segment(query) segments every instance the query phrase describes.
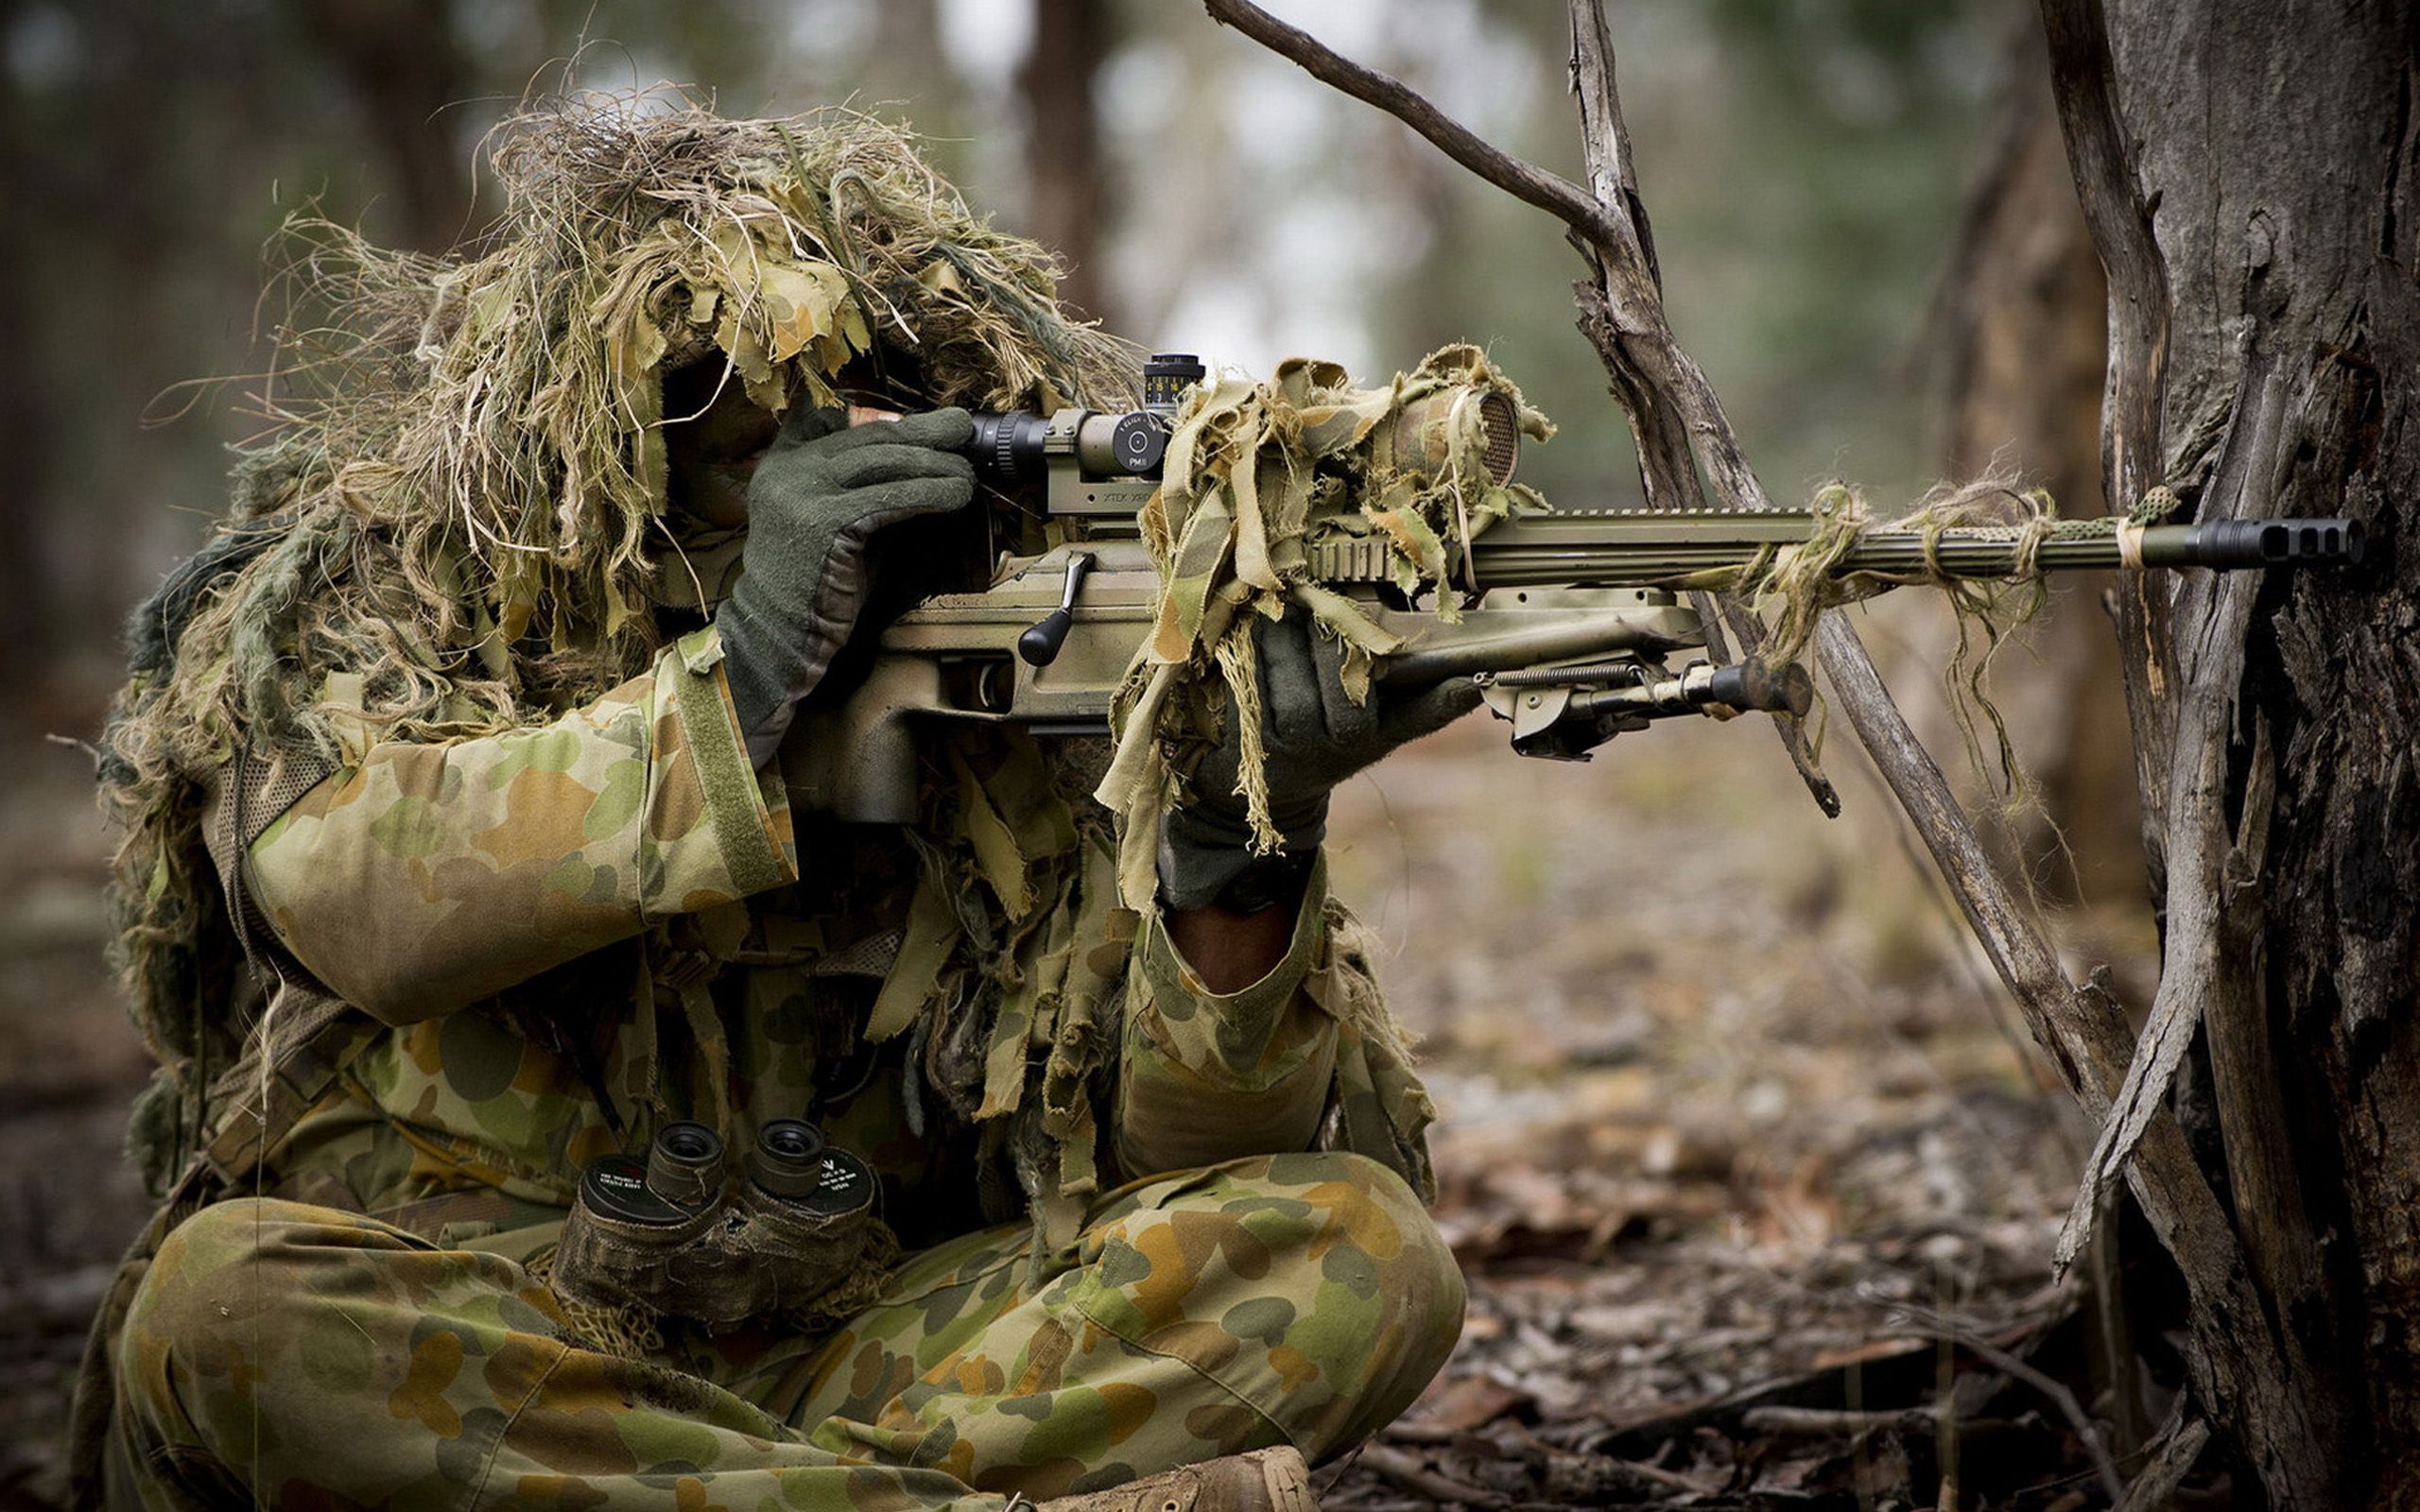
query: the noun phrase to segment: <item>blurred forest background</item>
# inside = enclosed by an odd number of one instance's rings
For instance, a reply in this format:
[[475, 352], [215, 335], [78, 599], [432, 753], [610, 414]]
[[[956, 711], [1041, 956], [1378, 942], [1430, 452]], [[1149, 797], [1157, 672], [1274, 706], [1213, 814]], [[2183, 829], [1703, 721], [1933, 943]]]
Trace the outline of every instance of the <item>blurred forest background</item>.
[[[101, 969], [103, 832], [90, 799], [91, 741], [119, 674], [116, 626], [219, 507], [227, 445], [251, 432], [241, 377], [260, 363], [262, 249], [285, 215], [308, 205], [388, 242], [441, 251], [481, 223], [480, 137], [526, 92], [687, 84], [727, 113], [780, 113], [840, 100], [912, 122], [977, 205], [1068, 254], [1070, 297], [1119, 333], [1261, 372], [1304, 352], [1378, 380], [1448, 340], [1478, 340], [1564, 427], [1522, 475], [1566, 504], [1636, 502], [1627, 429], [1572, 318], [1573, 257], [1551, 222], [1181, 3], [1072, 0], [0, 0], [0, 446], [13, 491], [0, 516], [0, 1120], [15, 1216], [0, 1241], [0, 1502], [45, 1504], [75, 1330], [144, 1210], [115, 1154], [123, 1104], [145, 1069]], [[1338, 1498], [1429, 1502], [1469, 1484], [1401, 1449], [1509, 1421], [1566, 1458], [1753, 1382], [1820, 1372], [2045, 1312], [2048, 1240], [2072, 1182], [2073, 1131], [2000, 1026], [2001, 1003], [1844, 732], [1829, 748], [1849, 813], [1825, 822], [1762, 719], [1629, 736], [1585, 767], [1518, 763], [1478, 719], [1348, 790], [1335, 829], [1341, 885], [1398, 949], [1384, 970], [1443, 1103], [1444, 1222], [1480, 1280], [1465, 1350], [1398, 1447], [1374, 1449]], [[2054, 488], [2068, 514], [2100, 513], [2094, 454], [2102, 297], [2017, 0], [1627, 0], [1613, 11], [1623, 94], [1676, 330], [1711, 376], [1776, 499], [1845, 476], [1887, 507], [1997, 460]], [[2091, 583], [2066, 589], [1997, 679], [2043, 806], [1999, 828], [2004, 859], [2032, 878], [2066, 940], [2146, 996], [2152, 944], [2110, 636]], [[1292, 0], [1270, 9], [1414, 86], [1500, 146], [1578, 178], [1562, 7], [1524, 0]], [[1906, 593], [1861, 613], [1866, 636], [1946, 766], [1962, 765], [1939, 689], [1947, 619]], [[1829, 1482], [1822, 1445], [1772, 1460], [1818, 1494]], [[1865, 1445], [1853, 1476], [1926, 1476]], [[2089, 1472], [2037, 1463], [2046, 1506]]]

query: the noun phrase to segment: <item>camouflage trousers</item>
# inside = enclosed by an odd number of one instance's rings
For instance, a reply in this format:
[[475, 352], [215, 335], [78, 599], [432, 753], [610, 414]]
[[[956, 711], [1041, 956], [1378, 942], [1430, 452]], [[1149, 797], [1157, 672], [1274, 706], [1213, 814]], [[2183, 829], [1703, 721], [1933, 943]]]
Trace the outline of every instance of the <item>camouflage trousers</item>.
[[169, 1235], [138, 1294], [118, 1348], [117, 1456], [150, 1506], [705, 1508], [1000, 1508], [1008, 1492], [1039, 1499], [1106, 1486], [1202, 1458], [1290, 1441], [1312, 1459], [1347, 1448], [1397, 1416], [1440, 1368], [1461, 1328], [1463, 1288], [1450, 1254], [1407, 1185], [1384, 1166], [1352, 1154], [1303, 1154], [1244, 1160], [1138, 1182], [1098, 1200], [1071, 1249], [1037, 1268], [1026, 1227], [987, 1229], [906, 1258], [874, 1306], [817, 1338], [732, 1333], [634, 1361], [584, 1347], [548, 1291], [510, 1259], [439, 1245], [350, 1212], [268, 1199], [234, 1199], [203, 1210]]

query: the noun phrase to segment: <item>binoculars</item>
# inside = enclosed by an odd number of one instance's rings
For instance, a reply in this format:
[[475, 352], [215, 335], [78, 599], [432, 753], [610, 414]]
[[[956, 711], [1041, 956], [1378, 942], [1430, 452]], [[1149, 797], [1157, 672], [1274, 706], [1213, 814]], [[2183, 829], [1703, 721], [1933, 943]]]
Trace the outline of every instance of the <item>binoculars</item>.
[[589, 1162], [557, 1251], [551, 1281], [564, 1297], [596, 1305], [639, 1308], [653, 1315], [688, 1318], [716, 1329], [752, 1319], [801, 1314], [857, 1266], [873, 1224], [875, 1179], [862, 1160], [828, 1145], [821, 1130], [804, 1120], [781, 1119], [764, 1124], [734, 1179], [724, 1141], [705, 1125], [682, 1121], [664, 1127], [642, 1157], [618, 1152]]

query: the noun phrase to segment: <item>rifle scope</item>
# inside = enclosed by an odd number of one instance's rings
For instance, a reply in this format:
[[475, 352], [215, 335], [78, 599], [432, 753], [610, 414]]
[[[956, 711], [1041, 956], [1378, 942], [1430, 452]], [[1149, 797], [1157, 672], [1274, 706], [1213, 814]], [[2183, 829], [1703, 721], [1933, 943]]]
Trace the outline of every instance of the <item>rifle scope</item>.
[[1143, 365], [1144, 407], [1120, 413], [1064, 407], [1047, 415], [1025, 411], [977, 413], [974, 416], [975, 437], [966, 451], [984, 482], [1006, 490], [1046, 478], [1053, 456], [1072, 458], [1087, 477], [1156, 477], [1164, 457], [1171, 421], [1185, 388], [1206, 376], [1207, 369], [1193, 353], [1156, 353]]
[[[966, 450], [982, 482], [1003, 490], [1046, 480], [1053, 464], [1072, 462], [1086, 478], [1158, 478], [1172, 422], [1185, 389], [1207, 376], [1204, 365], [1192, 354], [1160, 353], [1143, 366], [1144, 405], [1137, 409], [1114, 412], [1069, 407], [1046, 414], [1017, 411], [975, 414], [975, 438]], [[1435, 472], [1445, 452], [1437, 426], [1471, 391], [1442, 393], [1407, 406], [1373, 442], [1385, 446], [1395, 467]], [[1484, 438], [1484, 466], [1493, 484], [1509, 482], [1519, 458], [1518, 411], [1509, 396], [1490, 388], [1475, 394]]]

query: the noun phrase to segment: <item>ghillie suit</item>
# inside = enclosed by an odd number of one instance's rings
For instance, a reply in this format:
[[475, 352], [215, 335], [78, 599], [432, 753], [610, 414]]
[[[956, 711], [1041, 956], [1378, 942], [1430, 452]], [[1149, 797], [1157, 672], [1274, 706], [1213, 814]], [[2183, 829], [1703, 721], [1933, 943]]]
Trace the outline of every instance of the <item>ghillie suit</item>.
[[[1460, 1321], [1460, 1277], [1420, 1205], [1429, 1106], [1377, 1001], [1361, 937], [1313, 868], [1284, 958], [1258, 984], [1217, 996], [1177, 956], [1160, 919], [1119, 902], [1112, 817], [1084, 796], [1100, 772], [1018, 737], [949, 739], [923, 766], [923, 819], [906, 833], [798, 816], [743, 747], [713, 622], [735, 542], [668, 504], [665, 378], [721, 363], [764, 410], [842, 397], [1022, 408], [1119, 398], [1130, 354], [1058, 310], [1046, 254], [977, 219], [896, 131], [847, 113], [748, 123], [610, 102], [525, 113], [498, 132], [503, 220], [466, 259], [397, 256], [321, 223], [297, 228], [270, 437], [240, 456], [230, 520], [139, 615], [103, 785], [128, 836], [116, 870], [120, 960], [139, 1022], [163, 1063], [131, 1143], [168, 1200], [103, 1307], [76, 1416], [85, 1493], [103, 1456], [154, 1507], [248, 1500], [389, 1505], [495, 1496], [574, 1504], [999, 1505], [1281, 1442], [1337, 1452], [1399, 1412], [1442, 1363]], [[824, 1296], [725, 1334], [707, 1313], [567, 1305], [557, 1246], [581, 1169], [681, 1120], [711, 1124], [737, 1149], [769, 1119], [803, 1117], [865, 1160], [885, 1196], [860, 1265]]]
[[[206, 788], [247, 739], [339, 756], [339, 718], [384, 738], [440, 739], [512, 727], [586, 701], [642, 669], [660, 647], [649, 604], [684, 567], [667, 521], [662, 374], [714, 351], [726, 355], [753, 400], [778, 413], [798, 391], [825, 402], [850, 360], [910, 371], [930, 403], [1047, 408], [1076, 394], [1116, 394], [1132, 369], [1125, 350], [1058, 308], [1051, 255], [978, 219], [893, 127], [840, 111], [785, 121], [730, 122], [693, 110], [640, 116], [633, 101], [611, 100], [527, 113], [498, 128], [493, 163], [506, 209], [481, 249], [446, 260], [384, 250], [326, 221], [299, 221], [283, 243], [294, 319], [281, 331], [268, 402], [278, 429], [237, 455], [232, 506], [215, 539], [131, 616], [130, 679], [112, 712], [100, 785], [125, 838], [113, 867], [118, 970], [159, 1072], [131, 1128], [131, 1149], [156, 1193], [197, 1145], [210, 1084], [244, 1049], [249, 982], [200, 831]], [[347, 708], [331, 709], [321, 669], [347, 668]]]

